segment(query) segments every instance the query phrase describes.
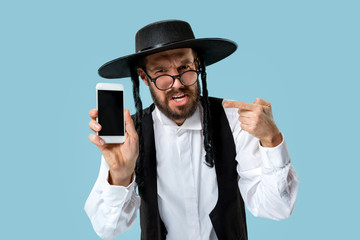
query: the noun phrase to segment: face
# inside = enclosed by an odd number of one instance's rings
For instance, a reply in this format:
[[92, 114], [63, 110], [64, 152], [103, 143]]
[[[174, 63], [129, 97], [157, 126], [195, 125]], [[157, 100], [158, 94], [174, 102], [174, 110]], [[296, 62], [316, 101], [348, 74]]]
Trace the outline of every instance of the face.
[[[149, 81], [144, 73], [143, 69], [139, 68], [139, 75], [147, 86], [149, 86], [152, 97], [155, 104], [162, 113], [179, 125], [180, 125], [195, 112], [200, 95], [200, 88], [198, 82], [191, 86], [184, 86], [177, 78], [171, 88], [165, 91], [160, 90], [155, 86], [153, 82]], [[193, 50], [189, 48], [185, 48], [179, 49], [170, 50], [150, 55], [145, 58], [145, 71], [152, 79], [162, 74], [177, 75], [187, 70], [197, 70], [197, 64], [193, 62], [195, 58]]]

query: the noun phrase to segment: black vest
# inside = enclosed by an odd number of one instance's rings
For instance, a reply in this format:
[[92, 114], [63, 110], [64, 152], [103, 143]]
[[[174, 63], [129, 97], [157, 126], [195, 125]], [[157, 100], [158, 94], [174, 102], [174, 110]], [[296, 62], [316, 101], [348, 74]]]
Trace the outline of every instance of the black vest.
[[[236, 171], [237, 162], [235, 160], [236, 152], [232, 133], [230, 129], [228, 121], [223, 108], [221, 99], [209, 98], [213, 135], [213, 141], [215, 148], [215, 168], [217, 176], [218, 188], [218, 200], [216, 206], [209, 215], [217, 236], [219, 240], [247, 240], [247, 232], [244, 203], [238, 188], [238, 175]], [[156, 153], [155, 146], [152, 113], [155, 105], [151, 105], [149, 108], [145, 109], [142, 121], [144, 144], [144, 171], [143, 175], [144, 183], [143, 187], [139, 188], [139, 193], [141, 197], [140, 217], [141, 235], [141, 240], [162, 240], [166, 239], [167, 231], [163, 222], [160, 217], [158, 206], [157, 185]]]

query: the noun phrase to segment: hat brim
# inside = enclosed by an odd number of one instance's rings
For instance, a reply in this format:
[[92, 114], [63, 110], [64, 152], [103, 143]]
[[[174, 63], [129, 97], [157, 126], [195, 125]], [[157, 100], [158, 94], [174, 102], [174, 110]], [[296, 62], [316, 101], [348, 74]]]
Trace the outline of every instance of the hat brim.
[[191, 48], [198, 52], [202, 57], [206, 66], [210, 65], [219, 61], [225, 58], [233, 53], [237, 48], [237, 44], [231, 40], [219, 38], [203, 38], [201, 39], [194, 39], [168, 44], [163, 46], [150, 49], [146, 50], [140, 52], [115, 59], [106, 63], [99, 68], [98, 72], [100, 76], [108, 79], [130, 77], [131, 75], [130, 68], [136, 66], [138, 59], [156, 53], [168, 50], [180, 48]]

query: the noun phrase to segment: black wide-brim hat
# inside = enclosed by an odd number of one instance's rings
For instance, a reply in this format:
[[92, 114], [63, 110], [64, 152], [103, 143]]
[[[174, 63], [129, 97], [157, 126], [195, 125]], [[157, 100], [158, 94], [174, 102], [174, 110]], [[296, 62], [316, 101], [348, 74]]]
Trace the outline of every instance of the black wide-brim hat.
[[150, 24], [140, 29], [137, 33], [135, 39], [136, 43], [135, 44], [136, 53], [115, 59], [106, 63], [100, 67], [98, 71], [100, 76], [111, 79], [114, 78], [122, 78], [131, 76], [131, 67], [138, 66], [139, 59], [152, 54], [168, 50], [182, 48], [192, 48], [201, 56], [206, 66], [213, 64], [225, 58], [234, 52], [237, 48], [236, 43], [230, 40], [221, 38], [206, 38], [196, 39], [190, 25], [186, 22], [178, 20], [167, 20]]

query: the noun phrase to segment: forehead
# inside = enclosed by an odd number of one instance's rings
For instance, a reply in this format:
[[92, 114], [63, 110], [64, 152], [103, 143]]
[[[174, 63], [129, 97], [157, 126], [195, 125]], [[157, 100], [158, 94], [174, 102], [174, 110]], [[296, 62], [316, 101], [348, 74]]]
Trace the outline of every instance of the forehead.
[[145, 57], [146, 67], [155, 66], [160, 64], [160, 65], [168, 63], [176, 63], [184, 61], [193, 61], [195, 56], [194, 55], [193, 50], [190, 48], [181, 48], [179, 49], [174, 49], [161, 52], [150, 55]]

